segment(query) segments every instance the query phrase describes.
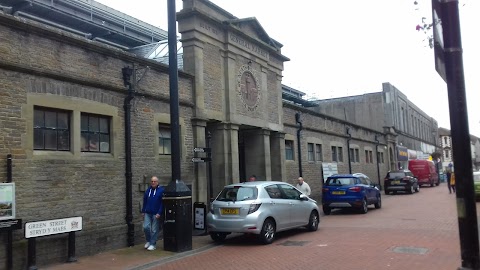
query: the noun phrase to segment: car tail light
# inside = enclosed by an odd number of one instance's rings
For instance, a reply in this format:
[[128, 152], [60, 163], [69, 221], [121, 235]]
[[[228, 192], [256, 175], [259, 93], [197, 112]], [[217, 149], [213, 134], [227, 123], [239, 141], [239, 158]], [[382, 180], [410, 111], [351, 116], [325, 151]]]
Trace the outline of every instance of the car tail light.
[[328, 192], [330, 190], [327, 188], [322, 188], [322, 192]]
[[363, 189], [360, 187], [352, 187], [348, 189], [351, 191], [354, 192], [359, 192]]
[[261, 203], [252, 203], [249, 208], [248, 214], [254, 213], [254, 212], [258, 210], [261, 205]]

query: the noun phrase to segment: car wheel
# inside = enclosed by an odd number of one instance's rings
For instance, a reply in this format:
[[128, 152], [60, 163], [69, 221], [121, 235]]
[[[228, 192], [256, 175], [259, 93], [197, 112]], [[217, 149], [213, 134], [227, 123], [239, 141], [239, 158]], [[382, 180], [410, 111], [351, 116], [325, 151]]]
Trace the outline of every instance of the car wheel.
[[385, 190], [385, 194], [388, 195], [392, 192]]
[[330, 215], [331, 213], [331, 208], [325, 205], [323, 205], [323, 211], [325, 215]]
[[273, 241], [275, 237], [276, 229], [275, 223], [270, 219], [268, 219], [264, 221], [259, 237], [260, 241], [264, 244], [271, 244]]
[[415, 190], [417, 193], [420, 191], [420, 185], [417, 185], [417, 186]]
[[435, 181], [431, 180], [430, 186], [433, 187], [435, 186], [434, 182]]
[[376, 209], [380, 209], [382, 204], [381, 199], [381, 195], [379, 194], [377, 198], [377, 201], [374, 205]]
[[362, 203], [362, 205], [360, 209], [360, 211], [362, 214], [366, 214], [368, 211], [368, 204], [366, 199], [364, 199]]
[[409, 191], [408, 192], [409, 194], [413, 194], [414, 193], [414, 189], [413, 185], [411, 185]]
[[215, 241], [216, 242], [223, 242], [225, 239], [227, 235], [227, 233], [215, 232], [210, 232], [211, 239]]
[[319, 221], [319, 216], [317, 211], [312, 211], [310, 215], [309, 222], [307, 226], [307, 229], [310, 231], [316, 231], [318, 229]]

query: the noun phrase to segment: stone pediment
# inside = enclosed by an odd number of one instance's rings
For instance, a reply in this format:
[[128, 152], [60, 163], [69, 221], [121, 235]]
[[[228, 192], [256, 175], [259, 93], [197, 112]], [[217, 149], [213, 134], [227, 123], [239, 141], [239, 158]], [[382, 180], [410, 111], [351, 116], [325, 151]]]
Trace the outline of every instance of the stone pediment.
[[234, 26], [242, 32], [246, 33], [248, 35], [256, 38], [273, 47], [277, 50], [284, 46], [270, 37], [255, 17], [248, 17], [250, 18], [236, 19], [232, 19], [226, 20], [222, 23], [227, 24]]

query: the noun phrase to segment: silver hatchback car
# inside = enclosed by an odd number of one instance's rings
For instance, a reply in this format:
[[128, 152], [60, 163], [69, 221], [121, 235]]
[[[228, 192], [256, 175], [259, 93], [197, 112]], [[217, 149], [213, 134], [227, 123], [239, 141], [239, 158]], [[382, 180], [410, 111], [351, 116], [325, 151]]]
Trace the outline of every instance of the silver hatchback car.
[[277, 232], [299, 227], [305, 227], [311, 231], [316, 231], [319, 224], [319, 209], [315, 200], [308, 197], [291, 185], [285, 182], [267, 181], [257, 181], [227, 185], [210, 205], [210, 210], [207, 216], [207, 224], [210, 235], [213, 240], [219, 242], [224, 240], [229, 233], [248, 233], [258, 235], [261, 242], [265, 244], [272, 243]]

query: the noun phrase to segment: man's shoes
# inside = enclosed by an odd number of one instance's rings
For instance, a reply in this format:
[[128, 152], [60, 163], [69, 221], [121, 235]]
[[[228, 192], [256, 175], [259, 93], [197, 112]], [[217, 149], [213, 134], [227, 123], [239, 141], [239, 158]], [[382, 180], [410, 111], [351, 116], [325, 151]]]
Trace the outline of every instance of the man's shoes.
[[146, 249], [150, 246], [150, 244], [148, 241], [144, 246], [145, 250]]
[[157, 248], [153, 245], [150, 245], [147, 249], [148, 251], [152, 251], [156, 249]]

